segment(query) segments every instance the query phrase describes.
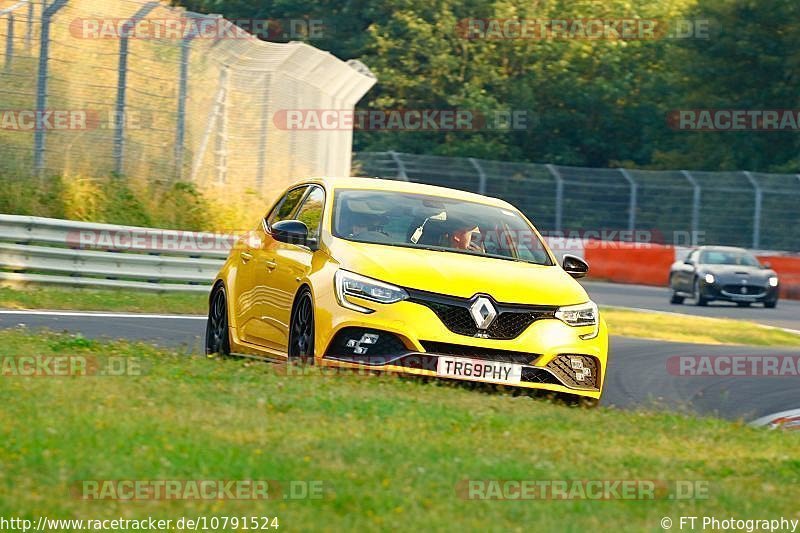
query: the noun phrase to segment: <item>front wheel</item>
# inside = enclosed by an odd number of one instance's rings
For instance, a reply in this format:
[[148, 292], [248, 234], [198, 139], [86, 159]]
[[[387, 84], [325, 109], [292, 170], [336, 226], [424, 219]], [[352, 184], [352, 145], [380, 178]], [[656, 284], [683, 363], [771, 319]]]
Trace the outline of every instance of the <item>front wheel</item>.
[[769, 308], [771, 309], [776, 307], [777, 305], [778, 299], [771, 301], [766, 301], [764, 302], [764, 306], [765, 308]]
[[669, 285], [671, 292], [670, 304], [683, 304], [684, 300], [684, 296], [679, 296], [677, 292], [674, 287], [674, 281], [671, 275], [669, 281]]
[[299, 291], [294, 304], [290, 322], [290, 333], [288, 351], [288, 356], [290, 361], [313, 362], [314, 354], [314, 309], [312, 296], [310, 291], [306, 286]]
[[205, 351], [207, 355], [215, 354], [224, 355], [230, 355], [230, 344], [226, 295], [224, 286], [218, 285], [214, 290], [210, 299], [210, 303], [206, 330]]
[[699, 278], [694, 280], [693, 289], [693, 300], [696, 306], [707, 306], [708, 300], [702, 295]]

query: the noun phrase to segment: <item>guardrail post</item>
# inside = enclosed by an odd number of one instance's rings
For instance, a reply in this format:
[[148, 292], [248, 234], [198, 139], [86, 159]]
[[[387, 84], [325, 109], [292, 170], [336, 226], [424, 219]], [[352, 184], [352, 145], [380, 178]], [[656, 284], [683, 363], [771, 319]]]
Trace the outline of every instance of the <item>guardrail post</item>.
[[256, 191], [262, 191], [266, 169], [266, 157], [269, 128], [268, 106], [267, 105], [270, 89], [271, 76], [266, 72], [264, 76], [263, 87], [264, 92], [261, 102], [260, 133], [258, 141], [258, 165], [256, 179]]
[[175, 168], [175, 174], [178, 181], [182, 180], [183, 170], [185, 133], [186, 110], [186, 103], [188, 88], [188, 71], [189, 59], [191, 48], [191, 42], [197, 35], [194, 31], [192, 33], [183, 37], [181, 41], [181, 53], [179, 71], [178, 103], [176, 121], [176, 137], [174, 150]]
[[753, 242], [752, 246], [756, 250], [760, 248], [760, 228], [762, 207], [763, 193], [761, 186], [749, 171], [743, 171], [743, 173], [753, 187], [754, 189], [754, 209], [753, 232]]
[[26, 28], [25, 45], [26, 51], [30, 51], [31, 47], [32, 39], [33, 25], [34, 11], [34, 7], [33, 0], [28, 0], [28, 7]]
[[487, 184], [487, 178], [485, 173], [483, 169], [475, 158], [468, 158], [470, 162], [477, 171], [479, 180], [478, 191], [479, 194], [486, 194]]
[[635, 230], [636, 219], [637, 199], [638, 185], [626, 168], [620, 168], [618, 169], [629, 184], [630, 188], [629, 203], [628, 228], [632, 235]]
[[[114, 171], [117, 176], [121, 175], [123, 171], [124, 147], [125, 110], [127, 75], [127, 66], [129, 43], [129, 36], [126, 31], [120, 38], [117, 91], [115, 110], [115, 130], [113, 144]], [[134, 25], [151, 11], [159, 5], [158, 2], [149, 2], [140, 8], [130, 19], [130, 26]]]
[[396, 177], [401, 179], [404, 181], [409, 181], [408, 178], [404, 162], [401, 159], [396, 151], [389, 151], [388, 153], [393, 159], [396, 164], [397, 168], [397, 173]]
[[692, 244], [696, 243], [699, 230], [699, 220], [701, 196], [702, 191], [701, 187], [688, 170], [682, 170], [681, 172], [693, 188], [692, 212], [691, 217], [691, 240]]
[[8, 14], [5, 54], [5, 61], [4, 68], [6, 72], [10, 71], [12, 65], [13, 53], [14, 25], [15, 18], [13, 12]]
[[554, 223], [554, 231], [561, 231], [562, 227], [563, 197], [563, 178], [560, 172], [553, 164], [546, 164], [545, 166], [554, 178], [556, 182], [555, 212]]
[[[54, 0], [52, 4], [43, 9], [40, 34], [40, 48], [37, 77], [36, 110], [36, 115], [40, 116], [44, 113], [47, 103], [48, 64], [50, 39], [50, 21], [57, 11], [66, 4], [67, 0]], [[34, 135], [34, 166], [37, 176], [42, 178], [45, 167], [45, 128], [36, 128]]]
[[[214, 152], [217, 175], [217, 182], [221, 184], [226, 182], [227, 176], [227, 151], [228, 129], [228, 116], [229, 68], [226, 64], [222, 69], [220, 76], [220, 86], [219, 99], [215, 107], [218, 114], [216, 118], [215, 148]], [[293, 171], [289, 175], [294, 176]]]

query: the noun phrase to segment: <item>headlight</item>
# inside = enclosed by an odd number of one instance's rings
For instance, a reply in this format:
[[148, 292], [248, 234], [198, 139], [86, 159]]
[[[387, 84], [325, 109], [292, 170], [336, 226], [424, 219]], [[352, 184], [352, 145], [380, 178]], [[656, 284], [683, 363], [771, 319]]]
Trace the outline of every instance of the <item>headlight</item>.
[[335, 273], [334, 280], [338, 303], [344, 307], [364, 313], [370, 313], [374, 311], [349, 301], [348, 297], [352, 296], [385, 304], [394, 303], [408, 298], [406, 291], [401, 288], [341, 269]]
[[773, 276], [768, 279], [769, 286], [773, 287], [777, 287], [779, 282], [779, 280], [777, 276]]
[[567, 324], [574, 327], [583, 326], [595, 326], [594, 330], [590, 333], [581, 335], [581, 338], [587, 340], [595, 338], [599, 332], [598, 308], [594, 302], [590, 301], [582, 304], [561, 307], [555, 312], [555, 317], [561, 320]]
[[707, 284], [713, 284], [715, 281], [715, 277], [711, 274], [710, 273], [705, 275], [704, 279]]

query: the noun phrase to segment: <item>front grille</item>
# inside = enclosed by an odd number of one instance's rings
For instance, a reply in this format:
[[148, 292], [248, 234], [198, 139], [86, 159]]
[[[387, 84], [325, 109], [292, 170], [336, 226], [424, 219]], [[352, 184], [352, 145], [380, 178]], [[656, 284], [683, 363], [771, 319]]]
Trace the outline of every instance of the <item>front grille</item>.
[[494, 349], [430, 341], [420, 341], [426, 352], [436, 354], [458, 356], [483, 360], [526, 365], [534, 364], [535, 360], [539, 358], [540, 354], [529, 353], [514, 351]]
[[[747, 285], [742, 285], [731, 284], [723, 286], [722, 290], [727, 293], [734, 295], [760, 295], [765, 292], [765, 288], [761, 286]], [[742, 292], [742, 289], [745, 289], [745, 292]]]
[[516, 338], [536, 320], [544, 318], [554, 318], [557, 306], [545, 306], [493, 303], [496, 308], [498, 315], [486, 330], [480, 330], [471, 316], [469, 309], [472, 299], [449, 296], [411, 289], [406, 289], [410, 296], [409, 301], [429, 307], [449, 330], [460, 335], [471, 336], [484, 336], [488, 338], [504, 340]]
[[545, 366], [562, 381], [564, 385], [572, 388], [589, 389], [599, 389], [599, 365], [597, 360], [592, 356], [577, 354], [561, 354]]

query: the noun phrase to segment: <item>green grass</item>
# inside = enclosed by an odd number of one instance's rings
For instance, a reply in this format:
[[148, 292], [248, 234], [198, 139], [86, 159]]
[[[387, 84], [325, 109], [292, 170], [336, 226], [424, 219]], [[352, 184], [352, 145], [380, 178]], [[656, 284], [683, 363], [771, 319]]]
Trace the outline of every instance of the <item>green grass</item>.
[[[0, 516], [80, 518], [278, 515], [282, 530], [494, 530], [581, 531], [590, 530], [658, 531], [661, 518], [685, 515], [751, 518], [800, 518], [794, 488], [800, 481], [800, 442], [794, 434], [750, 428], [744, 424], [668, 413], [575, 408], [536, 399], [390, 377], [287, 375], [282, 367], [245, 360], [219, 360], [162, 351], [143, 345], [118, 342], [105, 344], [60, 334], [32, 335], [24, 330], [0, 331], [3, 355], [107, 355], [136, 358], [145, 375], [110, 377], [0, 377], [0, 457]], [[295, 501], [82, 501], [70, 495], [77, 480], [125, 480], [321, 480], [326, 486], [323, 499]], [[455, 485], [466, 479], [569, 480], [686, 480], [708, 482], [708, 498], [683, 500], [551, 501], [478, 501], [461, 499]]]
[[156, 293], [143, 291], [56, 287], [29, 285], [22, 288], [0, 287], [0, 308], [19, 309], [83, 310], [96, 311], [142, 312], [168, 314], [206, 314], [208, 306], [208, 295], [204, 293], [184, 293], [174, 292]]
[[733, 344], [763, 346], [800, 346], [800, 335], [778, 329], [740, 320], [711, 318], [665, 313], [651, 313], [627, 310], [619, 308], [602, 308], [601, 312], [608, 324], [609, 330], [614, 335], [662, 340], [709, 344]]

